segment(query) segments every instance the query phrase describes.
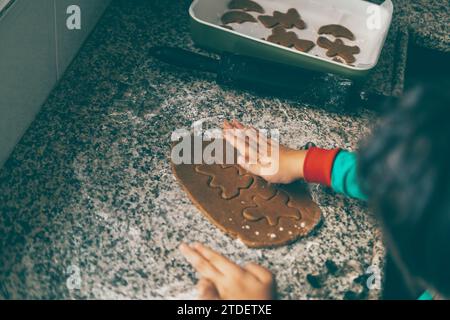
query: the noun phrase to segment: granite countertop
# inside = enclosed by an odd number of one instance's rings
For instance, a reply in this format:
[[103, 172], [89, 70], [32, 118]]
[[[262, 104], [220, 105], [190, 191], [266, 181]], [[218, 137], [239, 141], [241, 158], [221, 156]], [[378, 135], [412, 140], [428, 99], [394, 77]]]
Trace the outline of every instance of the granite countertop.
[[[113, 2], [90, 38], [0, 172], [0, 298], [82, 299], [87, 298], [194, 298], [196, 274], [176, 249], [182, 241], [202, 241], [238, 262], [255, 261], [271, 269], [276, 275], [282, 299], [341, 299], [362, 290], [361, 277], [369, 266], [383, 267], [383, 248], [379, 231], [374, 219], [362, 203], [336, 195], [328, 189], [314, 185], [308, 187], [323, 213], [323, 224], [314, 234], [286, 247], [267, 250], [253, 250], [226, 236], [211, 225], [193, 205], [175, 180], [169, 165], [170, 135], [176, 128], [187, 128], [195, 121], [206, 119], [210, 126], [217, 126], [224, 118], [233, 118], [262, 127], [280, 129], [283, 142], [297, 149], [310, 140], [323, 147], [356, 148], [359, 139], [367, 135], [376, 120], [376, 114], [368, 109], [348, 109], [339, 106], [313, 107], [286, 99], [256, 96], [252, 93], [218, 86], [211, 75], [181, 70], [150, 58], [146, 53], [153, 45], [170, 45], [195, 50], [189, 35], [187, 9], [190, 1], [132, 1], [119, 0]], [[326, 261], [331, 259], [339, 268], [337, 275], [325, 277], [322, 288], [314, 288], [306, 279], [308, 274], [324, 273]], [[376, 288], [363, 295], [368, 298], [379, 298], [380, 290]]]
[[436, 0], [420, 0], [418, 1], [406, 1], [407, 10], [405, 10], [408, 14], [403, 15], [404, 19], [404, 24], [408, 26], [408, 30], [414, 43], [419, 46], [443, 52], [450, 52], [450, 5], [448, 1]]

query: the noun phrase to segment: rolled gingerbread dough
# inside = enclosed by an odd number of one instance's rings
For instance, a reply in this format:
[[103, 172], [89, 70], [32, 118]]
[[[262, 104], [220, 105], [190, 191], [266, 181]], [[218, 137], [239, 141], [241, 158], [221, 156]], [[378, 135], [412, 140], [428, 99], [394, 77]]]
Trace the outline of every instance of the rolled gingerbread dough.
[[[192, 201], [211, 222], [224, 232], [234, 238], [238, 238], [249, 247], [256, 248], [276, 247], [294, 242], [299, 238], [308, 235], [319, 223], [321, 219], [321, 212], [317, 204], [313, 202], [304, 183], [298, 182], [288, 185], [279, 185], [269, 184], [263, 179], [248, 172], [235, 164], [182, 164], [176, 165], [172, 163], [172, 168], [175, 176]], [[204, 142], [203, 148], [209, 144]]]

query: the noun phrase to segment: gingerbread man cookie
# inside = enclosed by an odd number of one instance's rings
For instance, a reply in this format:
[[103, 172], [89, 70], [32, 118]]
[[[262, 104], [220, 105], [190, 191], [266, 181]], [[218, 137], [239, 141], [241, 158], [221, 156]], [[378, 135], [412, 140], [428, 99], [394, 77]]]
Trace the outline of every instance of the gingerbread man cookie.
[[336, 39], [334, 42], [325, 37], [318, 37], [317, 43], [319, 46], [328, 50], [326, 54], [329, 57], [334, 57], [338, 56], [343, 59], [344, 59], [346, 63], [350, 64], [356, 61], [354, 55], [360, 53], [360, 48], [357, 46], [349, 46], [345, 45], [341, 39]]
[[262, 15], [258, 17], [258, 18], [264, 26], [268, 28], [272, 28], [279, 25], [287, 29], [295, 27], [299, 29], [306, 29], [306, 23], [302, 20], [300, 15], [296, 9], [292, 8], [287, 11], [287, 13], [283, 13], [275, 10], [272, 16], [266, 15]]
[[267, 39], [268, 41], [284, 46], [289, 47], [293, 47], [295, 43], [298, 38], [296, 34], [297, 33], [291, 32], [293, 31], [287, 32], [283, 27], [279, 26], [276, 26], [272, 31], [272, 35], [270, 35]]
[[291, 31], [287, 32], [283, 27], [277, 26], [272, 30], [272, 34], [267, 39], [267, 41], [291, 48], [294, 47], [298, 50], [303, 52], [307, 52], [311, 50], [315, 46], [314, 42], [307, 40], [298, 39], [297, 34]]
[[301, 39], [298, 39], [294, 45], [294, 47], [298, 50], [302, 52], [309, 52], [315, 45], [313, 41]]

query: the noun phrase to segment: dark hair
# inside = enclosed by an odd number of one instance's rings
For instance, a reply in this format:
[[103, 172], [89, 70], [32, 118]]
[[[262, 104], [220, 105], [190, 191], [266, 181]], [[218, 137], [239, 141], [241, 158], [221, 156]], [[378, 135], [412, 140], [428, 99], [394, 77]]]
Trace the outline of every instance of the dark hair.
[[430, 84], [416, 86], [401, 99], [390, 105], [391, 111], [374, 131], [372, 136], [362, 144], [359, 153], [359, 175], [362, 187], [368, 196], [371, 205], [380, 218], [388, 240], [395, 250], [403, 265], [411, 276], [419, 278], [446, 297], [450, 297], [450, 98], [448, 82], [435, 82]]

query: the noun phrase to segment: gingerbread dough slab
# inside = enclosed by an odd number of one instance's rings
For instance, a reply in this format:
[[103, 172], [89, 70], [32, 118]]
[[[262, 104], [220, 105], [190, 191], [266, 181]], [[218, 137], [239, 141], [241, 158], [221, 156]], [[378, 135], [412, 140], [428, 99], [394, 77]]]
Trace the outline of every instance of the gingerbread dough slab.
[[319, 223], [321, 219], [321, 213], [319, 207], [312, 200], [304, 184], [299, 183], [283, 186], [277, 186], [269, 184], [261, 178], [253, 175], [236, 165], [207, 164], [171, 164], [174, 174], [192, 201], [210, 221], [224, 232], [233, 237], [238, 238], [249, 247], [258, 248], [281, 246], [292, 242], [310, 233]]

